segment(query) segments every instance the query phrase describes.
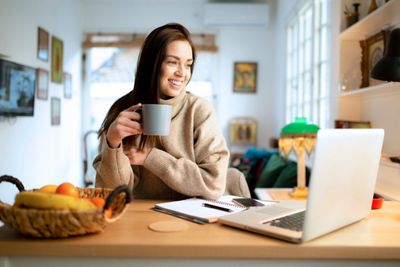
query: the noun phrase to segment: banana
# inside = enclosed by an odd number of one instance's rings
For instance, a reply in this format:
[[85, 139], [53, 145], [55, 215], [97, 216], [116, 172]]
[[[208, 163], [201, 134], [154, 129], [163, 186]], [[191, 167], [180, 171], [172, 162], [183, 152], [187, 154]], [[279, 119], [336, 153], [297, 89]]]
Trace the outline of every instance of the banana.
[[42, 209], [75, 209], [79, 210], [84, 209], [96, 209], [96, 207], [90, 200], [82, 198], [80, 199], [70, 196], [59, 194], [50, 193], [38, 191], [25, 191], [17, 194], [15, 198], [15, 202], [14, 205], [18, 207], [22, 207]]
[[51, 193], [55, 193], [58, 186], [56, 185], [48, 184], [50, 185], [45, 185], [38, 189], [38, 191]]

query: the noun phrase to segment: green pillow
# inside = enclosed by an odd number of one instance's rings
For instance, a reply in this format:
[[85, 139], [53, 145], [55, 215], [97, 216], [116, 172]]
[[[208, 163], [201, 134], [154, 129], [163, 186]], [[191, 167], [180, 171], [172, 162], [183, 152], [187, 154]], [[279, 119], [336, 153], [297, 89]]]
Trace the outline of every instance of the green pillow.
[[256, 185], [256, 187], [273, 187], [274, 184], [280, 173], [284, 168], [287, 164], [286, 160], [278, 155], [273, 155], [269, 160], [263, 170], [260, 176]]
[[276, 180], [276, 181], [273, 186], [275, 188], [291, 188], [296, 186], [297, 184], [297, 164], [294, 162], [290, 162], [280, 173]]

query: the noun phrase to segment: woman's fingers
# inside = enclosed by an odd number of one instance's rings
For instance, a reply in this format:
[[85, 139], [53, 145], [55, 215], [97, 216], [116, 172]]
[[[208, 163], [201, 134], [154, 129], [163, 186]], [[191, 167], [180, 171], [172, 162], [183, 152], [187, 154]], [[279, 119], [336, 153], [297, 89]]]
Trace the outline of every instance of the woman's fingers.
[[142, 105], [143, 104], [140, 103], [136, 104], [124, 110], [130, 112], [131, 112], [136, 110], [142, 107]]

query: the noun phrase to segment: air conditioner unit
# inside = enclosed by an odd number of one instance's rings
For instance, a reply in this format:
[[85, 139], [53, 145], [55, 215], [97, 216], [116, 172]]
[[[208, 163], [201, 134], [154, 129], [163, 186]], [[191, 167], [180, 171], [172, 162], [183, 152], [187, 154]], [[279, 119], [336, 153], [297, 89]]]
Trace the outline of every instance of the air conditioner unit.
[[267, 3], [205, 3], [204, 20], [204, 24], [211, 26], [267, 26], [269, 18], [269, 7]]

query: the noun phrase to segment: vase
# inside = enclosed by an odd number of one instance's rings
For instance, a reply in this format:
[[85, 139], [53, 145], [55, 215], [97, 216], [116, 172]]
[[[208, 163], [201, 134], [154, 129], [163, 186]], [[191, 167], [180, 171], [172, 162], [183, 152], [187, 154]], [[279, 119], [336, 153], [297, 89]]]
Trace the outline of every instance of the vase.
[[378, 8], [376, 1], [377, 0], [371, 0], [370, 5], [368, 10], [368, 14], [372, 13], [374, 11]]

